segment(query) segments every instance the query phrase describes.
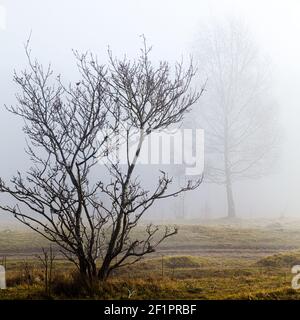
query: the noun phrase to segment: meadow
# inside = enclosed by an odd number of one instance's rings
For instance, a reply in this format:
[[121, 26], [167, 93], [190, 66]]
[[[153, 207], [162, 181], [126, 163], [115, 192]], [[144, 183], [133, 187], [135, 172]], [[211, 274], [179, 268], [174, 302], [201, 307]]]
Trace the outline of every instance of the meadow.
[[0, 290], [0, 299], [300, 299], [300, 290], [293, 290], [290, 283], [295, 275], [291, 273], [291, 268], [295, 265], [300, 264], [300, 222], [285, 219], [275, 221], [220, 220], [201, 222], [197, 221], [181, 222], [179, 226], [179, 233], [162, 244], [157, 252], [132, 266], [117, 270], [106, 283], [95, 283], [95, 287], [90, 291], [83, 290], [74, 267], [57, 252], [54, 262], [50, 288], [45, 292], [44, 269], [37, 256], [41, 254], [41, 248], [49, 246], [46, 240], [27, 230], [12, 228], [0, 228], [0, 264], [6, 264], [7, 290]]

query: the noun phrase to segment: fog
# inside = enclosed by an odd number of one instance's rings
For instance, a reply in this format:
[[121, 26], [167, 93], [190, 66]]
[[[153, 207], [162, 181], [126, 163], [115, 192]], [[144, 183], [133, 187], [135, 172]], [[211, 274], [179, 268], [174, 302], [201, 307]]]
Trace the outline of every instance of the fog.
[[[0, 113], [1, 177], [7, 179], [18, 171], [24, 171], [31, 165], [24, 151], [25, 139], [22, 130], [22, 121], [6, 111], [4, 105], [15, 104], [16, 87], [12, 80], [14, 70], [23, 70], [26, 66], [26, 58], [23, 45], [31, 33], [32, 55], [45, 64], [50, 62], [56, 74], [61, 73], [65, 80], [76, 80], [76, 66], [73, 57], [72, 48], [82, 52], [89, 50], [97, 54], [100, 60], [106, 61], [106, 53], [108, 45], [116, 56], [137, 57], [141, 44], [140, 34], [145, 35], [149, 44], [153, 46], [152, 59], [157, 60], [167, 60], [172, 63], [182, 59], [187, 60], [191, 54], [195, 54], [198, 39], [207, 24], [221, 23], [233, 17], [237, 18], [246, 24], [262, 55], [268, 57], [272, 66], [272, 92], [274, 101], [278, 104], [282, 138], [278, 162], [273, 173], [261, 179], [250, 180], [234, 183], [233, 190], [236, 202], [236, 210], [238, 218], [263, 218], [300, 217], [300, 199], [299, 195], [300, 175], [300, 136], [299, 127], [300, 111], [299, 106], [300, 58], [300, 3], [296, 0], [235, 0], [190, 0], [186, 1], [172, 0], [158, 1], [125, 0], [49, 1], [28, 0], [24, 1], [10, 0], [0, 1], [0, 5], [5, 8], [6, 18], [5, 28], [0, 30], [0, 71]], [[204, 218], [218, 218], [226, 215], [226, 200], [223, 186], [209, 185], [201, 185], [198, 189], [180, 198], [158, 205], [150, 213], [152, 217], [165, 217], [166, 219], [183, 216], [178, 208], [185, 208], [184, 215], [185, 219]], [[1, 213], [0, 221], [5, 221], [8, 216]]]

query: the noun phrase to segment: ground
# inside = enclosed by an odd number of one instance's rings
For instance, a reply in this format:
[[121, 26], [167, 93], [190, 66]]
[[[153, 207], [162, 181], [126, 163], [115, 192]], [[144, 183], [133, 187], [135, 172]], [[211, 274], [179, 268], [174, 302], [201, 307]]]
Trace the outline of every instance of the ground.
[[0, 291], [0, 299], [79, 298], [122, 299], [300, 299], [300, 291], [292, 289], [291, 284], [292, 279], [295, 275], [291, 273], [291, 268], [295, 265], [300, 264], [300, 221], [282, 220], [272, 221], [219, 220], [207, 222], [192, 221], [188, 222], [180, 222], [178, 235], [167, 240], [155, 254], [129, 268], [124, 268], [114, 273], [109, 281], [104, 284], [98, 284], [92, 295], [88, 292], [83, 293], [78, 291], [78, 281], [75, 285], [76, 273], [72, 266], [60, 256], [55, 260], [53, 282], [50, 293], [46, 295], [43, 282], [43, 270], [36, 256], [41, 253], [41, 247], [47, 247], [48, 243], [37, 235], [31, 232], [20, 229], [4, 228], [0, 229], [0, 264], [4, 264], [6, 259], [7, 279], [8, 289]]

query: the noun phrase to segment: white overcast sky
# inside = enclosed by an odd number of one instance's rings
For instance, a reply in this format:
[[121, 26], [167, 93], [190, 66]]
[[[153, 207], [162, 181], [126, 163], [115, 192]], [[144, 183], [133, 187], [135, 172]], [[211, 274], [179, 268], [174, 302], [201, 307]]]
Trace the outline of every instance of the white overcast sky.
[[286, 132], [286, 142], [284, 150], [285, 160], [281, 177], [269, 181], [270, 186], [270, 196], [265, 199], [265, 207], [272, 208], [273, 199], [284, 193], [280, 206], [289, 201], [289, 207], [293, 214], [300, 209], [300, 204], [298, 187], [300, 183], [300, 125], [300, 106], [299, 102], [300, 90], [300, 0], [294, 0], [105, 0], [53, 0], [49, 1], [33, 0], [0, 0], [0, 4], [6, 13], [6, 29], [0, 29], [0, 112], [1, 176], [10, 176], [19, 168], [25, 167], [23, 149], [24, 141], [19, 122], [7, 113], [2, 106], [13, 103], [15, 87], [12, 83], [12, 75], [14, 68], [19, 69], [25, 66], [23, 44], [32, 31], [31, 45], [34, 55], [44, 62], [51, 61], [57, 73], [71, 75], [74, 67], [71, 50], [76, 48], [80, 51], [91, 50], [104, 57], [108, 44], [117, 55], [126, 53], [130, 56], [136, 54], [141, 43], [139, 35], [144, 34], [154, 49], [154, 56], [172, 61], [188, 55], [192, 52], [193, 43], [201, 29], [201, 25], [214, 20], [226, 19], [233, 16], [245, 21], [262, 52], [270, 57], [273, 63], [275, 95], [282, 109], [282, 119]]

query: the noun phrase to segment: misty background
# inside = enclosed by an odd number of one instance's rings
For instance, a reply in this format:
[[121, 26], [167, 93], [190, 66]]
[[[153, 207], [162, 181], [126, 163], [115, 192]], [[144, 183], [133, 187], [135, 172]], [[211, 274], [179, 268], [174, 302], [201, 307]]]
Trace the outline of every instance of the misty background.
[[[116, 56], [126, 55], [135, 58], [141, 45], [140, 35], [144, 33], [149, 44], [153, 45], [152, 59], [157, 60], [167, 60], [172, 63], [181, 59], [188, 60], [189, 56], [197, 51], [197, 40], [205, 30], [204, 26], [208, 24], [221, 23], [236, 16], [246, 24], [261, 54], [267, 56], [272, 66], [272, 95], [279, 107], [279, 114], [283, 135], [283, 141], [280, 151], [280, 159], [273, 174], [261, 179], [238, 182], [233, 185], [238, 218], [258, 218], [300, 217], [300, 199], [299, 195], [300, 175], [300, 135], [299, 126], [300, 112], [299, 103], [300, 67], [299, 61], [300, 51], [300, 3], [296, 0], [275, 1], [267, 0], [214, 0], [160, 1], [118, 0], [104, 1], [100, 0], [74, 1], [69, 0], [45, 2], [34, 0], [19, 1], [15, 0], [0, 1], [0, 5], [6, 8], [6, 28], [0, 31], [0, 71], [0, 129], [1, 163], [0, 176], [7, 180], [18, 171], [24, 171], [31, 165], [24, 151], [25, 139], [22, 130], [22, 121], [6, 111], [4, 106], [16, 103], [14, 95], [17, 89], [12, 80], [14, 70], [23, 70], [27, 65], [24, 49], [24, 43], [31, 33], [32, 56], [45, 64], [50, 62], [56, 74], [61, 73], [65, 80], [76, 81], [76, 67], [72, 49], [82, 52], [89, 50], [97, 54], [105, 63], [108, 44]], [[223, 186], [210, 185], [202, 187], [180, 198], [159, 204], [152, 216], [161, 218], [182, 217], [184, 211], [185, 218], [218, 218], [226, 215], [226, 200]], [[0, 222], [6, 221], [8, 214], [0, 214]]]

